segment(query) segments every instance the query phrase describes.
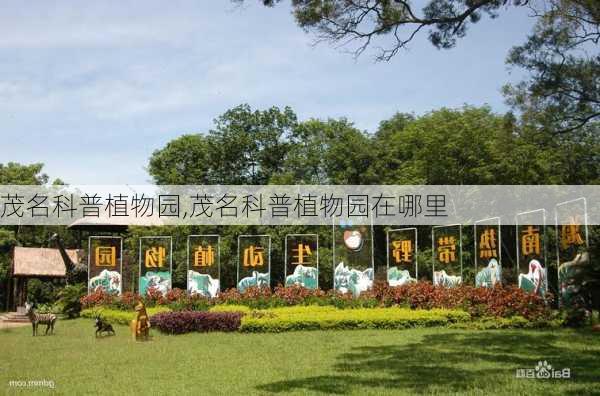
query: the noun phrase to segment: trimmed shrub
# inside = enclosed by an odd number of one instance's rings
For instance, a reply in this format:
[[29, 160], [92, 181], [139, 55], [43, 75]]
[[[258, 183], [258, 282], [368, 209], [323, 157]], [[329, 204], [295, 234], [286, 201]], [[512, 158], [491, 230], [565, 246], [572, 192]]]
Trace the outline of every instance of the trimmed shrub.
[[217, 305], [210, 308], [210, 312], [239, 312], [245, 314], [249, 313], [253, 310], [247, 306], [243, 305]]
[[461, 322], [450, 325], [450, 327], [463, 329], [474, 330], [508, 329], [523, 328], [523, 329], [546, 328], [557, 328], [561, 327], [563, 321], [561, 319], [543, 320], [532, 321], [520, 316], [514, 316], [510, 318], [492, 317], [486, 317], [478, 319], [474, 321], [466, 322]]
[[243, 314], [238, 312], [207, 312], [185, 311], [179, 312], [168, 312], [156, 314], [150, 318], [151, 325], [157, 328], [162, 332], [170, 334], [180, 334], [192, 332], [201, 332], [218, 331], [229, 332], [238, 330], [240, 328], [241, 320]]
[[402, 308], [377, 308], [373, 309], [363, 308], [348, 310], [343, 310], [332, 307], [309, 306], [311, 307], [299, 307], [279, 308], [263, 311], [253, 311], [242, 318], [241, 332], [277, 332], [301, 330], [362, 329], [400, 329], [416, 327], [446, 326], [453, 323], [470, 320], [470, 315], [464, 311], [439, 309], [425, 310], [413, 310]]
[[[132, 320], [136, 318], [136, 312], [132, 310], [130, 311], [117, 310], [108, 308], [97, 307], [95, 308], [89, 308], [81, 311], [81, 316], [85, 318], [95, 318], [99, 315], [104, 321], [113, 324], [129, 325]], [[169, 311], [169, 307], [152, 307], [147, 309], [148, 315], [151, 315]]]

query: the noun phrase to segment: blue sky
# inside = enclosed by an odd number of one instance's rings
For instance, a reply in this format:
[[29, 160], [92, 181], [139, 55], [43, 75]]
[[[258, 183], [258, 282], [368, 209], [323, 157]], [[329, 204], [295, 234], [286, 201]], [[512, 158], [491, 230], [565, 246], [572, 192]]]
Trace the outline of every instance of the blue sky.
[[326, 44], [311, 46], [313, 38], [294, 24], [288, 3], [272, 8], [264, 8], [252, 0], [240, 8], [227, 0], [116, 2], [38, 1], [28, 2], [5, 0], [0, 16], [0, 162], [45, 162], [45, 172], [73, 184], [142, 184], [151, 181], [145, 167], [152, 152], [181, 134], [208, 131], [215, 117], [239, 103], [248, 103], [254, 108], [290, 105], [302, 119], [346, 116], [362, 130], [374, 131], [380, 121], [399, 111], [421, 114], [437, 108], [488, 104], [498, 112], [507, 110], [500, 92], [501, 85], [520, 77], [518, 70], [510, 73], [504, 62], [509, 48], [524, 41], [533, 24], [525, 9], [507, 9], [497, 20], [485, 20], [470, 28], [469, 34], [453, 50], [441, 51], [431, 46], [423, 34], [390, 62], [376, 64], [373, 52], [366, 51], [358, 60]]

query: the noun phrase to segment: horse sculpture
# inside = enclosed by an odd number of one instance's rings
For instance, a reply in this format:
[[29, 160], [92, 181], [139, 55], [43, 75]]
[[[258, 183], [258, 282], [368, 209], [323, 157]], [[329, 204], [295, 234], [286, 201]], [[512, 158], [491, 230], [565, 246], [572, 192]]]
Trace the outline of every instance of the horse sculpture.
[[150, 323], [148, 315], [144, 303], [140, 300], [136, 306], [135, 305], [135, 310], [137, 314], [135, 319], [131, 321], [130, 326], [131, 331], [133, 339], [137, 341], [140, 340], [148, 340], [149, 336]]

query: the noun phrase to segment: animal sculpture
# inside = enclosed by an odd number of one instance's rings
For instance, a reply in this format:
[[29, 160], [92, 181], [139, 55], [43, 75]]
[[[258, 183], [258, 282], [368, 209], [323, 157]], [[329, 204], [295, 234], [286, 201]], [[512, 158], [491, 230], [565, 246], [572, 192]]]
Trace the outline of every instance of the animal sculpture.
[[561, 301], [565, 306], [570, 306], [572, 300], [580, 291], [580, 284], [574, 280], [580, 276], [585, 269], [587, 265], [589, 265], [589, 252], [584, 252], [582, 253], [578, 253], [573, 260], [560, 264], [558, 271], [559, 291], [560, 291]]
[[137, 341], [140, 340], [147, 340], [149, 337], [149, 331], [151, 326], [144, 302], [140, 300], [136, 306], [135, 305], [136, 318], [130, 322], [130, 327], [133, 339]]
[[270, 278], [269, 273], [260, 273], [257, 271], [253, 271], [251, 276], [241, 279], [238, 284], [238, 289], [242, 294], [248, 287], [268, 287], [270, 283]]
[[214, 279], [208, 274], [201, 274], [195, 271], [189, 270], [188, 273], [188, 292], [191, 294], [199, 294], [205, 297], [213, 298], [218, 294], [219, 288], [219, 279]]
[[546, 289], [546, 271], [538, 260], [532, 259], [529, 263], [529, 270], [527, 274], [520, 274], [518, 283], [520, 288], [535, 294], [545, 295]]
[[89, 289], [92, 291], [103, 290], [108, 293], [119, 293], [121, 288], [120, 289], [121, 279], [121, 275], [116, 271], [103, 270], [100, 274], [94, 277], [90, 278], [89, 283]]
[[31, 303], [27, 302], [25, 305], [27, 315], [29, 319], [32, 324], [33, 336], [37, 336], [37, 329], [39, 324], [43, 324], [47, 325], [45, 333], [47, 336], [49, 329], [51, 332], [53, 335], [54, 326], [57, 318], [56, 315], [50, 313], [44, 314], [40, 314], [36, 313]]
[[95, 321], [95, 325], [96, 329], [95, 336], [97, 337], [103, 333], [104, 332], [108, 334], [115, 335], [115, 331], [110, 323], [104, 322], [100, 316], [97, 316]]
[[476, 278], [476, 287], [493, 287], [497, 283], [501, 281], [501, 266], [495, 258], [492, 258], [489, 262], [487, 266], [477, 273]]
[[305, 266], [298, 264], [295, 268], [293, 274], [286, 276], [285, 286], [297, 285], [308, 288], [312, 289], [316, 289], [317, 287], [318, 272], [317, 268]]
[[434, 285], [437, 285], [447, 287], [454, 287], [459, 286], [462, 282], [461, 276], [456, 276], [448, 275], [444, 270], [439, 271], [433, 271], [433, 281]]
[[394, 266], [389, 268], [387, 272], [388, 284], [393, 287], [416, 282], [416, 279], [412, 278], [408, 270], [401, 270]]
[[334, 289], [342, 293], [351, 292], [354, 296], [358, 296], [361, 292], [365, 291], [371, 287], [373, 283], [373, 268], [369, 268], [363, 271], [361, 271], [345, 266], [343, 262], [340, 262], [336, 267], [334, 273]]
[[164, 278], [159, 275], [153, 274], [146, 274], [145, 277], [147, 280], [146, 290], [153, 288], [163, 294], [163, 295], [167, 293], [170, 287], [170, 279]]

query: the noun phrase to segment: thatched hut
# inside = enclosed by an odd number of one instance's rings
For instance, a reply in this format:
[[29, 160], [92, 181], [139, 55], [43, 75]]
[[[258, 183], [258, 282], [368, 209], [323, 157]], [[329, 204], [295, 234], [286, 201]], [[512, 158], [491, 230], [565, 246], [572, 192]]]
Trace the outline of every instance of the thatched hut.
[[[14, 247], [10, 274], [11, 278], [9, 285], [8, 296], [8, 306], [9, 310], [13, 310], [24, 305], [27, 298], [27, 280], [31, 278], [40, 278], [45, 279], [62, 278], [66, 278], [66, 266], [59, 249], [47, 248], [18, 247]], [[74, 264], [82, 266], [84, 253], [83, 250], [73, 249], [67, 249], [66, 253]]]

